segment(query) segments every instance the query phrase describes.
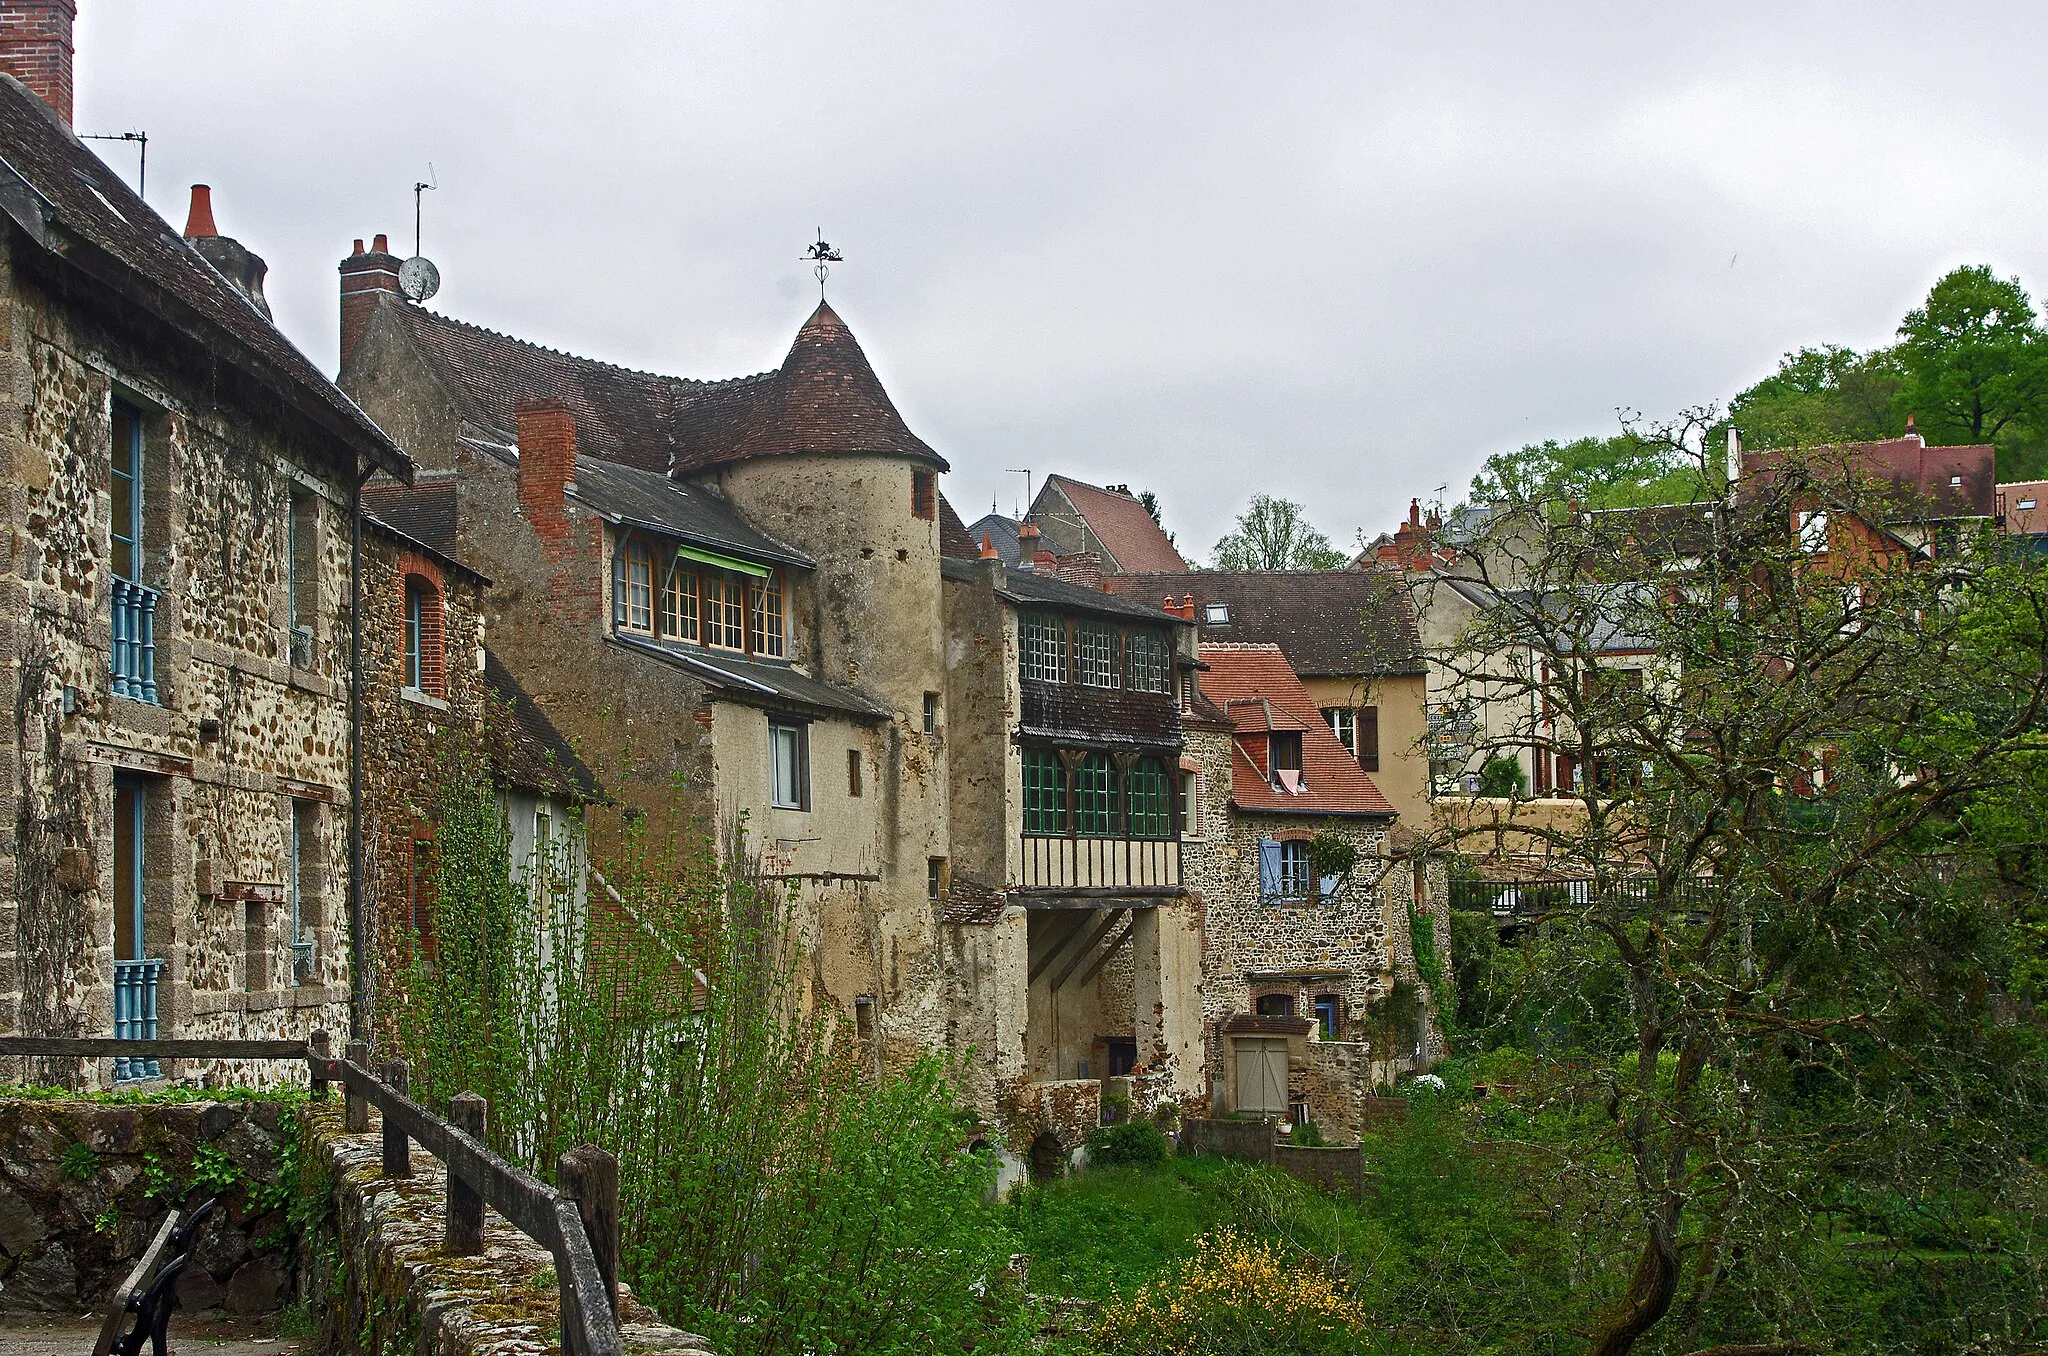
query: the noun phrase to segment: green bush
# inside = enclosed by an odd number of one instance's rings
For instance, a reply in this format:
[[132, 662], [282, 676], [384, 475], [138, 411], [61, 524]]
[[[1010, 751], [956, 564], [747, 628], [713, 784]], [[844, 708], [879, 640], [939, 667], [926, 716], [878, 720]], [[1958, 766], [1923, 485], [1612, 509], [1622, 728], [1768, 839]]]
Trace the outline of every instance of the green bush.
[[1493, 755], [1483, 763], [1479, 772], [1478, 795], [1483, 797], [1508, 799], [1522, 797], [1527, 791], [1526, 777], [1517, 758], [1506, 755]]
[[1087, 1133], [1085, 1140], [1091, 1166], [1125, 1165], [1150, 1166], [1165, 1163], [1171, 1150], [1161, 1129], [1150, 1121], [1140, 1120], [1099, 1127]]
[[1325, 1147], [1327, 1142], [1320, 1129], [1312, 1119], [1293, 1127], [1288, 1140], [1293, 1146], [1310, 1148]]

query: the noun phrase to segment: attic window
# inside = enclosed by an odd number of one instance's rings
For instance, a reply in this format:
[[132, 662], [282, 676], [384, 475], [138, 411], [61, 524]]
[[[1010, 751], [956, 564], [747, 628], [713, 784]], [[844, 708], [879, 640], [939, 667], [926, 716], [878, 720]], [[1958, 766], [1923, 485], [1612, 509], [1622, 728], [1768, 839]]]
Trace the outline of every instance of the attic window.
[[1230, 619], [1228, 603], [1212, 602], [1205, 605], [1205, 620], [1208, 625], [1216, 626], [1227, 625]]
[[936, 516], [936, 489], [934, 472], [924, 470], [913, 470], [912, 475], [911, 497], [914, 517], [925, 520], [933, 520]]
[[2017, 508], [2022, 511], [2030, 511], [2036, 509], [2037, 500], [2030, 498], [2018, 501]]
[[1962, 477], [1959, 475], [1952, 475], [1950, 481], [1950, 487], [1960, 487], [1962, 484]]
[[1301, 794], [1302, 737], [1299, 732], [1276, 731], [1269, 734], [1269, 763], [1273, 786], [1290, 794]]

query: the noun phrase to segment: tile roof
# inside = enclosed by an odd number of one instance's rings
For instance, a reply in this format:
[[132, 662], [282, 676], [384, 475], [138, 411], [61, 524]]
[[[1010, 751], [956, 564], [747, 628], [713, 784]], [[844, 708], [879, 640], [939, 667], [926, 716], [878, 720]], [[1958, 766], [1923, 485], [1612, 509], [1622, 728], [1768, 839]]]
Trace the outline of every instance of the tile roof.
[[2004, 527], [2010, 533], [2026, 535], [2048, 533], [2048, 480], [2003, 483], [1997, 487], [1999, 503], [2004, 515]]
[[[1004, 584], [997, 591], [999, 596], [1019, 606], [1049, 608], [1172, 625], [1177, 619], [1167, 617], [1159, 608], [1043, 574], [1006, 568]], [[963, 582], [974, 578], [975, 563], [948, 558], [941, 561], [942, 577]]]
[[[1401, 577], [1391, 570], [1373, 568], [1320, 571], [1199, 571], [1163, 574], [1129, 574], [1105, 578], [1105, 587], [1120, 596], [1158, 606], [1165, 597], [1195, 595], [1196, 618], [1205, 639], [1278, 645], [1297, 674], [1313, 677], [1367, 675], [1394, 676], [1423, 674], [1424, 661], [1412, 599]], [[1229, 623], [1212, 627], [1205, 622], [1209, 603], [1223, 603], [1228, 609]]]
[[816, 562], [808, 554], [755, 528], [736, 508], [711, 490], [626, 464], [578, 455], [572, 497], [613, 521], [651, 528], [703, 546], [756, 560], [812, 567]]
[[980, 538], [969, 531], [942, 492], [938, 497], [938, 519], [941, 555], [958, 559], [978, 559], [980, 554]]
[[1860, 475], [1887, 483], [1900, 511], [1925, 517], [1993, 516], [1996, 511], [1995, 449], [1991, 444], [1931, 447], [1916, 433], [1893, 439], [1828, 445], [1796, 450], [1744, 452], [1743, 477], [1768, 476], [1797, 460], [1813, 467], [1819, 476], [1844, 466]]
[[[1124, 491], [1107, 489], [1057, 475], [1047, 477], [1046, 489], [1060, 492], [1099, 545], [1109, 566], [1119, 573], [1184, 572], [1190, 567], [1140, 500]], [[1041, 511], [1035, 504], [1031, 517], [1037, 517]], [[1046, 500], [1042, 493], [1038, 504]]]
[[[1233, 803], [1242, 811], [1307, 815], [1330, 814], [1394, 816], [1395, 810], [1332, 732], [1278, 645], [1270, 644], [1203, 643], [1199, 656], [1210, 667], [1200, 683], [1205, 694], [1230, 714], [1234, 728], [1231, 774]], [[1265, 764], [1267, 730], [1300, 729], [1304, 791], [1298, 795], [1276, 788], [1269, 779]]]
[[274, 394], [350, 449], [347, 457], [332, 449], [337, 461], [352, 468], [359, 456], [397, 475], [410, 476], [412, 462], [371, 419], [333, 384], [232, 283], [122, 182], [40, 98], [9, 74], [0, 76], [0, 207], [39, 248], [116, 291], [127, 302], [153, 314]]
[[728, 380], [700, 381], [635, 370], [557, 351], [446, 317], [412, 304], [385, 297], [378, 314], [393, 313], [441, 373], [469, 421], [514, 440], [517, 400], [536, 397], [561, 398], [576, 418], [579, 448], [585, 454], [655, 472], [693, 473], [761, 456], [795, 454], [894, 454], [948, 469], [946, 461], [907, 428], [845, 322], [823, 302], [805, 323], [780, 369]]
[[808, 713], [841, 713], [869, 723], [888, 719], [891, 711], [855, 690], [806, 675], [787, 665], [750, 660], [681, 642], [671, 642], [614, 631], [607, 636], [611, 642], [671, 662], [719, 689], [725, 698], [744, 704], [773, 709], [789, 708]]
[[457, 540], [457, 480], [454, 472], [420, 472], [411, 487], [380, 475], [365, 484], [362, 491], [365, 512], [403, 535], [446, 555], [454, 552]]
[[486, 745], [494, 769], [509, 785], [574, 802], [607, 803], [607, 798], [592, 772], [495, 654], [485, 650], [485, 682], [494, 700], [488, 701], [484, 721]]

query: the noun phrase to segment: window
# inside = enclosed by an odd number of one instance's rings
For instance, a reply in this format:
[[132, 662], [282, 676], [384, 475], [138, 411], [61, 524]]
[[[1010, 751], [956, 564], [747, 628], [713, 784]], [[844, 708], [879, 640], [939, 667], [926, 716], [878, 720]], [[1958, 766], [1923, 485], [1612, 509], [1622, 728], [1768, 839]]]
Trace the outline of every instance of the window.
[[1261, 839], [1258, 844], [1261, 897], [1268, 902], [1280, 900], [1305, 900], [1311, 897], [1312, 884], [1308, 845], [1305, 840], [1278, 841], [1271, 839]]
[[[758, 656], [777, 659], [784, 659], [786, 650], [784, 601], [779, 576], [772, 574], [746, 585], [751, 599], [750, 620], [752, 652]], [[730, 582], [737, 586], [741, 581], [735, 576]]]
[[1067, 664], [1067, 632], [1063, 619], [1043, 613], [1024, 613], [1020, 620], [1020, 675], [1023, 680], [1060, 684], [1066, 680]]
[[854, 799], [863, 796], [863, 780], [861, 754], [858, 749], [848, 750], [847, 759], [848, 783], [848, 795]]
[[311, 668], [315, 617], [317, 613], [318, 533], [317, 499], [310, 491], [296, 485], [291, 488], [287, 529], [287, 552], [290, 662], [294, 667]]
[[1828, 516], [1825, 512], [1813, 511], [1802, 511], [1796, 515], [1800, 548], [1804, 552], [1810, 554], [1821, 554], [1828, 552]]
[[699, 638], [699, 600], [697, 571], [678, 562], [672, 564], [663, 579], [661, 599], [661, 633], [663, 637], [695, 643]]
[[877, 999], [872, 995], [860, 995], [855, 998], [854, 1007], [856, 1037], [863, 1040], [871, 1039], [874, 1033], [874, 1015]]
[[653, 563], [651, 551], [645, 544], [634, 542], [627, 547], [625, 571], [626, 605], [626, 629], [642, 633], [653, 633]]
[[1172, 819], [1166, 768], [1159, 758], [1146, 757], [1137, 760], [1131, 767], [1126, 784], [1127, 832], [1132, 838], [1163, 838], [1170, 835]]
[[1229, 606], [1225, 603], [1213, 602], [1206, 604], [1204, 614], [1206, 623], [1211, 626], [1218, 626], [1227, 625], [1230, 620]]
[[286, 941], [291, 953], [291, 978], [295, 985], [310, 976], [315, 956], [313, 929], [318, 925], [310, 889], [319, 852], [318, 803], [294, 799], [292, 806], [289, 875], [290, 906], [289, 929]]
[[1114, 832], [1116, 819], [1114, 767], [1108, 753], [1091, 752], [1084, 755], [1074, 776], [1074, 831], [1081, 836], [1111, 836]]
[[140, 584], [143, 578], [144, 445], [142, 416], [135, 408], [117, 401], [113, 408], [112, 469], [112, 512], [113, 575]]
[[1338, 1041], [1342, 1010], [1341, 996], [1327, 993], [1315, 995], [1311, 1001], [1311, 1008], [1318, 1026], [1319, 1038], [1324, 1041]]
[[938, 900], [943, 896], [945, 871], [945, 858], [928, 858], [927, 885], [928, 899]]
[[1355, 757], [1357, 753], [1356, 732], [1356, 711], [1351, 708], [1324, 708], [1322, 714], [1341, 744]]
[[809, 810], [807, 726], [796, 724], [770, 724], [769, 731], [771, 770], [771, 802], [777, 808]]
[[423, 636], [426, 608], [424, 584], [417, 580], [408, 580], [405, 587], [404, 638], [404, 687], [416, 691], [421, 690], [423, 675]]
[[1272, 784], [1278, 789], [1294, 794], [1301, 794], [1304, 788], [1302, 773], [1302, 734], [1297, 731], [1276, 731], [1268, 734], [1269, 773]]
[[1134, 629], [1128, 634], [1127, 649], [1128, 686], [1134, 691], [1150, 693], [1166, 693], [1171, 691], [1171, 669], [1169, 647], [1164, 636], [1156, 631]]
[[419, 575], [408, 575], [404, 582], [402, 630], [402, 671], [404, 687], [419, 694], [443, 696], [443, 620], [440, 594], [431, 581]]
[[1380, 743], [1378, 711], [1376, 705], [1358, 707], [1356, 726], [1356, 746], [1354, 751], [1362, 770], [1377, 773], [1380, 769]]
[[2018, 501], [2016, 508], [2022, 511], [2030, 511], [2035, 509], [2037, 505], [2037, 501], [2033, 498], [2029, 498]]
[[937, 732], [939, 704], [939, 694], [927, 691], [923, 696], [923, 731], [928, 734]]
[[1107, 1037], [1104, 1042], [1106, 1058], [1106, 1071], [1109, 1077], [1121, 1077], [1131, 1075], [1137, 1066], [1137, 1043], [1135, 1037]]
[[913, 470], [911, 482], [911, 498], [913, 514], [917, 519], [932, 520], [936, 518], [936, 478], [933, 472], [925, 470]]
[[1054, 750], [1030, 747], [1023, 755], [1024, 832], [1035, 835], [1064, 835], [1068, 826], [1065, 770], [1061, 760]]
[[1186, 836], [1199, 838], [1204, 834], [1201, 777], [1197, 773], [1181, 772], [1180, 776], [1182, 803], [1182, 817], [1183, 831]]
[[1108, 624], [1096, 622], [1080, 622], [1076, 628], [1076, 668], [1078, 681], [1084, 685], [1107, 688], [1119, 687], [1119, 677], [1116, 660], [1116, 630]]
[[704, 590], [703, 624], [705, 644], [713, 647], [734, 650], [744, 650], [745, 598], [745, 584], [741, 577], [722, 571], [706, 571], [703, 576]]
[[[114, 898], [114, 1036], [121, 1039], [154, 1039], [158, 1036], [157, 995], [163, 960], [150, 957], [146, 907], [147, 876], [145, 823], [149, 796], [144, 782], [124, 775], [116, 777], [113, 836]], [[158, 1076], [159, 1064], [152, 1059], [116, 1059], [116, 1079]]]
[[1294, 1013], [1294, 1000], [1292, 994], [1260, 994], [1255, 1000], [1255, 1011], [1259, 1016], [1280, 1017], [1292, 1017]]

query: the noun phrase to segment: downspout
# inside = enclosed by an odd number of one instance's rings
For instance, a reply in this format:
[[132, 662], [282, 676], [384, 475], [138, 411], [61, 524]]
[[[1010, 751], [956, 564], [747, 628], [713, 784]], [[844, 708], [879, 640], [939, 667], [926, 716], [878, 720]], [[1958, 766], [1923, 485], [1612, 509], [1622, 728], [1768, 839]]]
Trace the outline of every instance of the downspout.
[[362, 892], [363, 858], [363, 757], [361, 744], [363, 675], [362, 666], [361, 567], [363, 524], [362, 488], [375, 470], [374, 464], [360, 470], [354, 481], [351, 494], [349, 712], [350, 744], [350, 795], [348, 904], [351, 1032], [355, 1039], [372, 1040], [373, 986], [366, 967], [366, 931]]

